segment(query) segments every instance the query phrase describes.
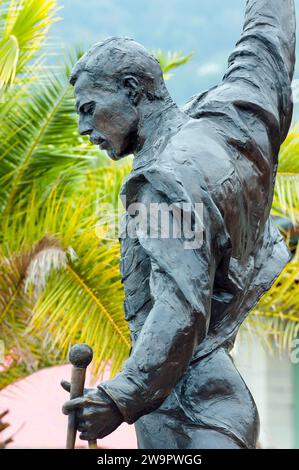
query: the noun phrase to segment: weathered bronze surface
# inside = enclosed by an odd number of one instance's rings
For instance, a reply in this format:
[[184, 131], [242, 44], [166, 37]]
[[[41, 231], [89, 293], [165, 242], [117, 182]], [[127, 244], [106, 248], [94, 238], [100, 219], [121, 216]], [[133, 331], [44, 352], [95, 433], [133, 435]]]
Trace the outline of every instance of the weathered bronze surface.
[[[69, 357], [70, 362], [72, 365], [72, 375], [70, 385], [70, 399], [72, 400], [82, 396], [84, 391], [84, 387], [86, 374], [86, 369], [92, 360], [93, 352], [91, 348], [83, 343], [74, 345], [70, 350]], [[72, 449], [75, 447], [77, 427], [76, 415], [75, 411], [68, 415], [68, 421], [66, 445], [66, 449]], [[89, 448], [97, 448], [96, 440], [89, 440]]]
[[[281, 236], [269, 217], [273, 195], [279, 149], [289, 130], [293, 109], [291, 88], [295, 59], [295, 16], [293, 0], [248, 0], [243, 33], [229, 59], [229, 65], [222, 82], [211, 90], [194, 97], [180, 110], [168, 94], [159, 64], [142, 46], [128, 38], [110, 38], [96, 45], [76, 64], [71, 77], [76, 96], [80, 134], [89, 134], [91, 142], [106, 150], [115, 161], [133, 152], [134, 162], [132, 171], [124, 183], [121, 191], [127, 211], [121, 235], [121, 270], [126, 296], [124, 308], [131, 332], [132, 347], [130, 356], [117, 376], [93, 389], [85, 390], [85, 397], [65, 404], [64, 412], [68, 413], [76, 408], [82, 439], [95, 439], [107, 435], [124, 421], [135, 424], [139, 448], [255, 448], [259, 429], [259, 418], [253, 398], [235, 367], [229, 354], [241, 323], [278, 276], [289, 259], [289, 253]], [[185, 215], [196, 218], [195, 206], [203, 204], [203, 241], [200, 245], [186, 248], [185, 237], [147, 237], [151, 222], [136, 215], [133, 205], [140, 202], [148, 209], [153, 204], [162, 204], [162, 217], [171, 204], [179, 210], [185, 203]], [[173, 226], [177, 222], [175, 210], [170, 219]]]

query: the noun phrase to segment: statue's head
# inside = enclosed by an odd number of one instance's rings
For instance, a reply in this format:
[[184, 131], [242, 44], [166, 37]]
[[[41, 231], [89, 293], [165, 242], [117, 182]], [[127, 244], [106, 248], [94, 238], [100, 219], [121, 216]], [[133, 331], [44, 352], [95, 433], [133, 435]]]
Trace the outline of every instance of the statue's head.
[[144, 115], [144, 109], [154, 102], [163, 104], [164, 100], [169, 97], [163, 78], [162, 71], [158, 60], [142, 46], [131, 39], [125, 38], [111, 38], [95, 45], [76, 63], [71, 75], [70, 82], [74, 87], [76, 102], [76, 108], [79, 114], [79, 132], [83, 135], [89, 135], [92, 143], [97, 144], [103, 149], [107, 150], [109, 156], [115, 160], [119, 159], [135, 151], [138, 141], [138, 134], [140, 127], [140, 121]]

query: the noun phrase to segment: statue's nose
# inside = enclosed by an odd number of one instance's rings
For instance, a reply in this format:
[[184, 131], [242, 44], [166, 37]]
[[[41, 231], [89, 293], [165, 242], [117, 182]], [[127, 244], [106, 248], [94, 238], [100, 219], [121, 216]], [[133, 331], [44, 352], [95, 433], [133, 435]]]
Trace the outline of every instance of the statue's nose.
[[92, 131], [92, 129], [88, 126], [83, 125], [79, 125], [79, 131], [80, 135], [90, 135]]

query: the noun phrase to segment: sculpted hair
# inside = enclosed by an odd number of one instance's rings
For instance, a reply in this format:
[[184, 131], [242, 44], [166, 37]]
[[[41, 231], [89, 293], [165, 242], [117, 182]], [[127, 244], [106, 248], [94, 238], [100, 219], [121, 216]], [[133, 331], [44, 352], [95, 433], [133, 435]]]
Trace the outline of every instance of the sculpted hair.
[[74, 86], [80, 74], [84, 71], [88, 73], [94, 86], [100, 85], [105, 81], [111, 81], [119, 86], [123, 86], [123, 78], [129, 74], [137, 78], [143, 89], [144, 94], [151, 100], [164, 98], [166, 93], [168, 94], [164, 81], [161, 67], [157, 59], [151, 54], [140, 44], [129, 38], [123, 38], [111, 37], [102, 42], [96, 44], [76, 63], [70, 77], [70, 83]]

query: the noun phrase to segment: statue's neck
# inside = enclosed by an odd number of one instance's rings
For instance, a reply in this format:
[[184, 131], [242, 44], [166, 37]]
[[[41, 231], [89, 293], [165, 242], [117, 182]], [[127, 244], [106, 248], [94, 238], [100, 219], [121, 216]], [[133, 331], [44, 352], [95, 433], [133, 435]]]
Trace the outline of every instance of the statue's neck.
[[173, 101], [170, 99], [158, 105], [160, 107], [154, 107], [146, 110], [140, 120], [140, 125], [137, 149], [134, 153], [135, 157], [151, 149], [158, 140], [171, 133], [176, 131], [183, 123], [190, 119], [185, 113], [183, 113]]

